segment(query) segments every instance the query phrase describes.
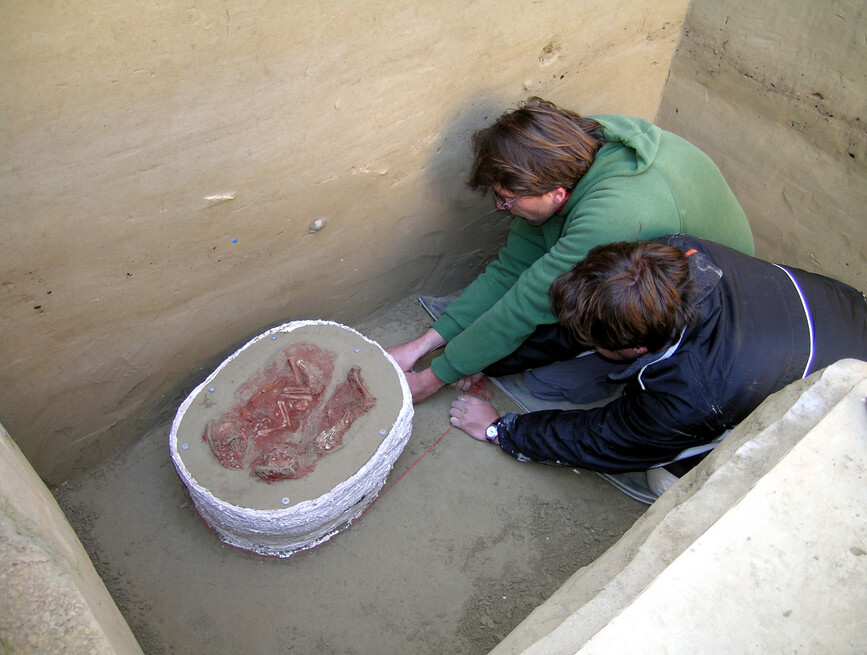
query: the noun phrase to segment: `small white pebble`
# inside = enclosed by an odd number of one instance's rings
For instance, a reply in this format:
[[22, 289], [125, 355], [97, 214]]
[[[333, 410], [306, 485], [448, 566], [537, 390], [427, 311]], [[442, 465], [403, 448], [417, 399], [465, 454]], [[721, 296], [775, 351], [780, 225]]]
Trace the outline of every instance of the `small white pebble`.
[[326, 220], [321, 218], [320, 218], [313, 221], [308, 228], [308, 233], [315, 233], [323, 229], [326, 225]]

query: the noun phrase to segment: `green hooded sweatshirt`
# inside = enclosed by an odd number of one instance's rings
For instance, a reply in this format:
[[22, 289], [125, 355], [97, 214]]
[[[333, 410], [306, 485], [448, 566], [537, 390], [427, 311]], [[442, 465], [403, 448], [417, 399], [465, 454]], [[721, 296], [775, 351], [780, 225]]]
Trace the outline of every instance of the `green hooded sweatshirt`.
[[564, 207], [542, 226], [532, 226], [519, 217], [514, 219], [505, 245], [496, 258], [432, 326], [448, 342], [442, 354], [431, 362], [434, 373], [447, 384], [481, 370], [515, 351], [539, 325], [557, 322], [547, 295], [553, 280], [581, 261], [592, 247], [613, 242], [646, 240], [680, 232], [726, 245], [753, 256], [754, 244], [747, 218], [718, 168], [707, 155], [685, 140], [640, 118], [610, 115], [593, 117], [604, 126], [605, 143], [598, 151], [593, 163], [572, 191]]

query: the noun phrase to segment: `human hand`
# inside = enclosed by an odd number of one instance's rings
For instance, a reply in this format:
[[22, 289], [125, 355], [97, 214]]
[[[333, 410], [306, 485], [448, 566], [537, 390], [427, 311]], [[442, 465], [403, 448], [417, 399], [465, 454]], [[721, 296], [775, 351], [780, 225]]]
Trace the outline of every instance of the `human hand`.
[[420, 359], [437, 348], [445, 344], [445, 339], [431, 327], [426, 333], [415, 339], [400, 345], [389, 348], [386, 351], [396, 362], [403, 372], [409, 372], [416, 364]]
[[431, 396], [446, 385], [435, 374], [432, 369], [428, 368], [418, 372], [409, 371], [404, 373], [411, 392], [414, 403], [419, 403]]
[[386, 350], [387, 353], [392, 356], [402, 371], [406, 372], [410, 371], [417, 362], [420, 356], [416, 354], [416, 350], [413, 346], [411, 342], [399, 345]]
[[483, 377], [483, 373], [477, 373], [472, 375], [464, 377], [452, 384], [451, 386], [459, 391], [466, 392], [473, 388]]
[[477, 396], [461, 394], [452, 404], [450, 412], [450, 420], [451, 424], [461, 429], [474, 438], [481, 441], [486, 441], [485, 432], [487, 427], [501, 416], [489, 402]]

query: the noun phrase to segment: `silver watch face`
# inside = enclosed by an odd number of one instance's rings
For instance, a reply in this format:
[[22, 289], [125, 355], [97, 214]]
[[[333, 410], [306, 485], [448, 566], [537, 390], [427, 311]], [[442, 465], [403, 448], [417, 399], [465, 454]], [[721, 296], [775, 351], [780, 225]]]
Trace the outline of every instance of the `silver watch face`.
[[498, 435], [498, 431], [496, 425], [490, 425], [486, 430], [486, 435], [488, 439], [495, 439]]

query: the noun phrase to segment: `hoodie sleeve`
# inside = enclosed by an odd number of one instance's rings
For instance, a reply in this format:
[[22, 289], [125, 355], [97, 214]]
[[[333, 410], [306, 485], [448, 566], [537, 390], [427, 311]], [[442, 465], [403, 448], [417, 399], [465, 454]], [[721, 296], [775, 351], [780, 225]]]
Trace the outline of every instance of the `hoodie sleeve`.
[[673, 394], [642, 391], [637, 384], [631, 383], [620, 397], [602, 407], [585, 410], [554, 410], [533, 412], [502, 421], [499, 440], [501, 448], [516, 459], [549, 464], [574, 466], [602, 472], [615, 473], [645, 470], [653, 466], [673, 459], [686, 448], [710, 442], [726, 429], [713, 414]]
[[[524, 226], [517, 231], [521, 238], [529, 243], [530, 237], [524, 235], [533, 231], [533, 252], [529, 257], [521, 248], [505, 249], [506, 258], [499, 260], [475, 283], [453, 304], [461, 306], [447, 309], [446, 317], [433, 326], [448, 342], [443, 354], [433, 360], [432, 365], [435, 374], [447, 384], [481, 370], [515, 351], [537, 326], [557, 322], [547, 294], [554, 280], [586, 257], [588, 251], [596, 245], [616, 241], [655, 237], [678, 231], [676, 212], [670, 210], [671, 200], [663, 195], [654, 202], [653, 212], [647, 211], [647, 194], [633, 193], [633, 189], [641, 190], [642, 183], [631, 182], [627, 193], [622, 177], [614, 177], [600, 182], [581, 198], [567, 204], [568, 217], [558, 219], [562, 235], [549, 239], [555, 243], [546, 250], [539, 237], [548, 226], [533, 229], [520, 219]], [[485, 290], [483, 295], [476, 295], [482, 286]]]

